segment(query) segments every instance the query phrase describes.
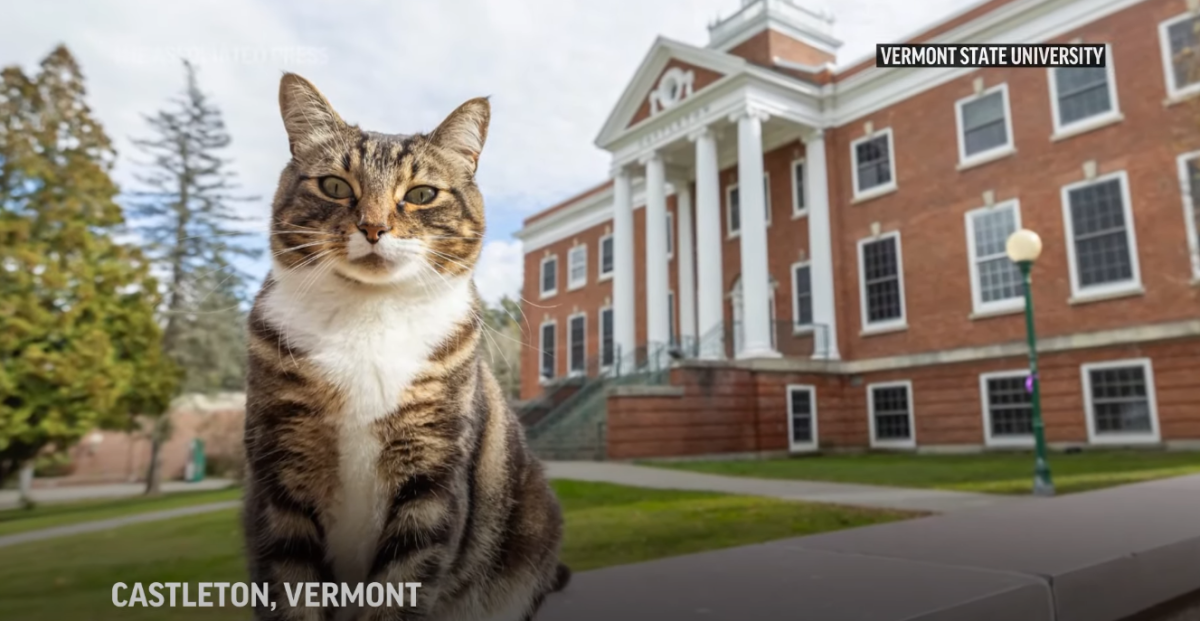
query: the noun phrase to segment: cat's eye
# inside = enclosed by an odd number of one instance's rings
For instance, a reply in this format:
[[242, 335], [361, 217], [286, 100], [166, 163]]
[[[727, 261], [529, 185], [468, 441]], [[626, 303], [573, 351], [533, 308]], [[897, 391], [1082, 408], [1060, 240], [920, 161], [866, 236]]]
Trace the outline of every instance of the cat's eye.
[[439, 192], [434, 188], [429, 186], [418, 186], [408, 190], [403, 199], [405, 203], [410, 203], [416, 205], [425, 205], [433, 201]]
[[320, 190], [332, 199], [345, 199], [353, 197], [353, 192], [348, 182], [343, 179], [332, 176], [320, 178], [319, 183]]

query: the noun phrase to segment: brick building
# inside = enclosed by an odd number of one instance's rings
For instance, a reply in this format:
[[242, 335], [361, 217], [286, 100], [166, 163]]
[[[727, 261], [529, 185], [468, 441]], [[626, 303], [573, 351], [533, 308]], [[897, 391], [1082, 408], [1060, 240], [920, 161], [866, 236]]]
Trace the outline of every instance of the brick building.
[[[1104, 42], [1110, 51], [1105, 69], [878, 69], [872, 59], [837, 66], [831, 16], [805, 9], [802, 0], [743, 0], [738, 12], [711, 25], [706, 47], [659, 38], [632, 78], [595, 142], [612, 155], [611, 180], [528, 218], [518, 236], [525, 246], [526, 343], [522, 361], [522, 398], [533, 399], [567, 382], [644, 368], [669, 345], [674, 351], [664, 385], [610, 389], [599, 412], [601, 453], [613, 458], [865, 448], [968, 450], [1032, 445], [1021, 276], [1004, 252], [1004, 240], [1019, 227], [1035, 230], [1045, 245], [1032, 273], [1046, 434], [1051, 445], [1200, 445], [1200, 59], [1200, 5], [1194, 0], [988, 0], [955, 14], [904, 40], [911, 42]], [[567, 424], [571, 416], [558, 410], [539, 425]]]

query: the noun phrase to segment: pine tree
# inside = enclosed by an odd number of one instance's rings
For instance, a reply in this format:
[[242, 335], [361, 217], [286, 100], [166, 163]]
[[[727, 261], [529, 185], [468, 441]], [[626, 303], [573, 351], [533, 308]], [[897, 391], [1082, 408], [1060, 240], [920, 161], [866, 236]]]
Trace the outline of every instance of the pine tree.
[[[205, 392], [242, 387], [244, 371], [244, 326], [247, 276], [235, 263], [238, 258], [256, 258], [261, 252], [246, 242], [251, 233], [237, 225], [248, 220], [234, 206], [257, 198], [237, 196], [238, 187], [228, 159], [222, 156], [231, 141], [219, 110], [199, 87], [194, 66], [184, 60], [186, 85], [181, 95], [171, 100], [167, 108], [145, 118], [154, 137], [132, 141], [147, 158], [137, 178], [141, 188], [131, 196], [130, 213], [158, 272], [163, 274], [165, 303], [162, 308], [165, 353], [184, 369], [184, 389]], [[169, 428], [160, 425], [151, 435], [153, 456], [169, 434]], [[152, 457], [147, 492], [156, 494], [159, 481], [157, 461]]]
[[82, 72], [68, 50], [60, 46], [44, 59], [36, 76], [26, 76], [18, 66], [0, 71], [0, 481], [6, 480], [46, 449], [66, 450], [95, 427], [128, 428], [139, 414], [155, 414], [166, 408], [178, 380], [171, 363], [161, 356], [162, 332], [153, 315], [160, 298], [147, 262], [137, 249], [116, 241], [123, 228], [122, 213], [114, 198], [118, 190], [109, 175], [115, 156], [109, 140], [87, 106]]

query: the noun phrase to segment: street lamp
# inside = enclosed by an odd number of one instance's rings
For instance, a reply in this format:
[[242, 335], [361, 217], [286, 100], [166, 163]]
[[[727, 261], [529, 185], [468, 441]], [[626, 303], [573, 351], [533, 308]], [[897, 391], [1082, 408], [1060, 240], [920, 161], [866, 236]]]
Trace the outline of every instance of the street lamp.
[[1040, 402], [1040, 380], [1038, 376], [1036, 337], [1034, 325], [1031, 283], [1031, 267], [1042, 251], [1042, 242], [1037, 233], [1026, 229], [1015, 231], [1008, 239], [1006, 245], [1006, 254], [1021, 270], [1024, 285], [1026, 330], [1029, 349], [1029, 364], [1030, 368], [1029, 389], [1031, 391], [1032, 425], [1035, 440], [1036, 458], [1033, 494], [1037, 496], [1053, 496], [1055, 492], [1046, 455], [1046, 444]]

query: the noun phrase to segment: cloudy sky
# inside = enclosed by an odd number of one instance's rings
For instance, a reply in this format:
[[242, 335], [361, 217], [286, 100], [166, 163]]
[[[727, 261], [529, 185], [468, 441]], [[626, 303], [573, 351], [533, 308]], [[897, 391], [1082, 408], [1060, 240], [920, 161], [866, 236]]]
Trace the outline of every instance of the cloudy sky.
[[[117, 180], [130, 189], [130, 138], [146, 134], [142, 114], [154, 111], [183, 86], [179, 58], [186, 55], [198, 66], [201, 85], [223, 111], [234, 142], [228, 154], [247, 191], [264, 198], [245, 207], [265, 232], [272, 189], [288, 154], [277, 106], [277, 83], [282, 70], [295, 71], [316, 83], [346, 119], [376, 130], [404, 133], [430, 130], [463, 100], [480, 95], [492, 96], [493, 121], [478, 176], [488, 205], [489, 235], [477, 277], [484, 296], [493, 300], [518, 291], [522, 276], [520, 244], [512, 236], [526, 216], [605, 179], [608, 157], [592, 145], [596, 133], [657, 35], [700, 45], [707, 43], [707, 23], [736, 9], [742, 0], [607, 0], [600, 2], [534, 0], [422, 0], [329, 2], [253, 0], [110, 0], [13, 3], [5, 7], [5, 34], [0, 40], [0, 65], [19, 64], [30, 69], [58, 43], [66, 43], [81, 63], [87, 80], [91, 105], [120, 150]], [[845, 65], [873, 52], [873, 44], [895, 40], [975, 0], [840, 0], [835, 7], [837, 34], [845, 43], [838, 57]], [[797, 0], [816, 9], [830, 6], [819, 0]], [[251, 267], [256, 275], [265, 274], [266, 262]]]

